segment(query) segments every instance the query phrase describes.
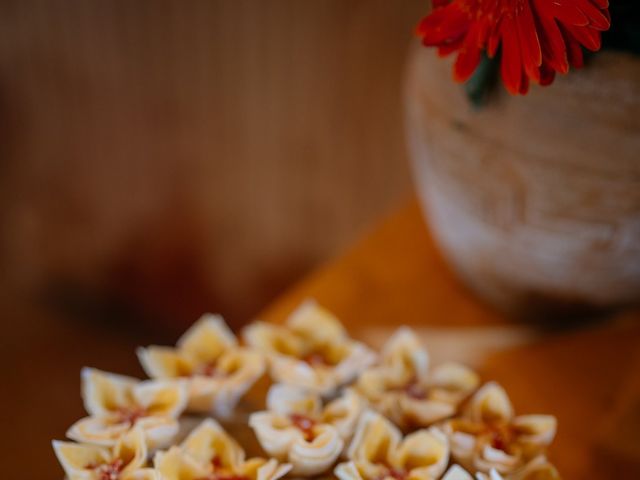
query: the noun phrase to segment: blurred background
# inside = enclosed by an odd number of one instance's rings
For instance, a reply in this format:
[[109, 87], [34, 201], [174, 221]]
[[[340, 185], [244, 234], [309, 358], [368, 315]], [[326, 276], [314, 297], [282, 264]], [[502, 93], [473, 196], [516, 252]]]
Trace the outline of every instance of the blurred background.
[[11, 433], [0, 441], [1, 450], [12, 453], [5, 476], [24, 477], [24, 461], [37, 479], [60, 477], [49, 443], [51, 437], [62, 438], [66, 427], [83, 413], [78, 392], [80, 366], [86, 365], [140, 375], [133, 351], [134, 345], [170, 341], [203, 311], [220, 312], [237, 327], [293, 282], [344, 248], [379, 217], [411, 194], [402, 122], [401, 89], [404, 61], [416, 24], [428, 7], [424, 0], [222, 1], [169, 2], [5, 1], [0, 2], [0, 247], [3, 329], [1, 345], [4, 400], [2, 410]]
[[403, 138], [400, 87], [406, 51], [417, 21], [426, 10], [425, 2], [344, 1], [120, 2], [28, 2], [2, 2], [0, 56], [2, 148], [2, 259], [7, 280], [20, 291], [52, 301], [83, 304], [104, 303], [139, 310], [150, 316], [186, 321], [205, 308], [239, 319], [247, 318], [286, 285], [336, 251], [409, 190]]

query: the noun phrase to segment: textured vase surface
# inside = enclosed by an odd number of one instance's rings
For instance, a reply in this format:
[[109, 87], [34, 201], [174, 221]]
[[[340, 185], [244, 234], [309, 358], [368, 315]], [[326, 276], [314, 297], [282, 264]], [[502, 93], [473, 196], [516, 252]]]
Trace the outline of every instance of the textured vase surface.
[[405, 88], [406, 127], [415, 180], [428, 222], [440, 248], [458, 274], [482, 297], [510, 312], [527, 315], [583, 315], [640, 301], [640, 59], [626, 54], [605, 52], [595, 55], [586, 68], [560, 77], [549, 87], [533, 86], [528, 96], [511, 97], [500, 88], [483, 108], [473, 109], [460, 85], [452, 81], [451, 60], [438, 58], [433, 51], [419, 47], [410, 51]]

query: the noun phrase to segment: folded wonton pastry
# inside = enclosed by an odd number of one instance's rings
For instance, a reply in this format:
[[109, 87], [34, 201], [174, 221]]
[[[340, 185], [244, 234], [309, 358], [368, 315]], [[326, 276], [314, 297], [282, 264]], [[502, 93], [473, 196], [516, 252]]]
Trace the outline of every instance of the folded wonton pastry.
[[512, 405], [504, 389], [494, 382], [486, 384], [474, 394], [461, 417], [445, 421], [444, 428], [450, 439], [452, 458], [469, 470], [488, 473], [493, 469], [500, 474], [515, 474], [522, 471], [529, 461], [541, 455], [554, 438], [556, 430], [556, 418], [549, 415], [530, 415], [514, 416]]
[[441, 479], [444, 480], [560, 480], [561, 478], [553, 465], [551, 465], [543, 454], [533, 459], [519, 470], [504, 477], [498, 473], [495, 469], [491, 469], [488, 474], [480, 472], [473, 476], [458, 465], [452, 465]]
[[56, 455], [65, 472], [67, 480], [161, 480], [156, 471], [151, 468], [145, 468], [147, 461], [147, 449], [143, 431], [140, 427], [136, 427], [121, 437], [114, 447], [108, 447], [70, 442], [54, 441], [53, 446]]
[[222, 429], [220, 425], [212, 419], [206, 419], [195, 429], [188, 436], [180, 446], [175, 446], [166, 451], [156, 453], [153, 464], [163, 480], [276, 480], [284, 475], [291, 469], [290, 465], [280, 464], [274, 459], [268, 460], [260, 458], [245, 459], [245, 453], [238, 443]]
[[361, 372], [375, 362], [375, 354], [362, 343], [352, 340], [335, 317], [309, 300], [296, 310], [289, 318], [284, 326], [275, 325], [263, 322], [255, 322], [245, 329], [244, 337], [249, 345], [267, 354], [269, 361], [271, 375], [275, 381], [300, 386], [327, 396], [334, 394], [339, 387], [353, 381]]
[[454, 464], [448, 469], [444, 475], [441, 480], [477, 480], [463, 468], [456, 464]]
[[[561, 478], [557, 470], [547, 459], [545, 455], [539, 455], [531, 460], [520, 469], [505, 477], [505, 480], [560, 480]], [[500, 480], [499, 476], [494, 469], [491, 473], [496, 475], [494, 477], [488, 476], [481, 477], [484, 480]]]
[[404, 429], [427, 426], [456, 414], [460, 405], [479, 385], [479, 378], [477, 374], [465, 366], [454, 363], [447, 363], [439, 365], [430, 370], [428, 352], [411, 329], [403, 327], [396, 331], [383, 347], [380, 364], [363, 372], [356, 385], [357, 391], [365, 397], [374, 408]]
[[353, 434], [357, 422], [364, 405], [363, 400], [351, 390], [345, 391], [342, 396], [330, 402], [323, 408], [321, 398], [316, 394], [292, 385], [276, 384], [269, 390], [267, 398], [267, 411], [257, 412], [250, 416], [249, 423], [263, 449], [273, 457], [293, 464], [292, 473], [296, 475], [314, 475], [325, 472], [332, 466]]
[[348, 462], [342, 463], [335, 468], [334, 473], [340, 480], [434, 480], [440, 478], [448, 463], [449, 457], [449, 447], [446, 435], [436, 427], [416, 431], [403, 438], [397, 427], [380, 414], [368, 409], [362, 414], [352, 442], [347, 451]]
[[189, 400], [187, 409], [192, 412], [211, 413], [222, 418], [228, 418], [239, 400], [263, 374], [265, 369], [265, 361], [260, 353], [238, 346], [237, 340], [222, 318], [212, 315], [204, 315], [178, 340], [176, 348], [153, 346], [138, 349], [138, 356], [145, 371], [151, 378], [164, 379], [185, 378], [188, 384]]
[[79, 442], [110, 446], [114, 446], [121, 436], [137, 425], [144, 431], [148, 449], [161, 448], [168, 445], [177, 433], [179, 426], [177, 420], [187, 404], [187, 393], [186, 384], [181, 381], [165, 381], [157, 380], [139, 381], [133, 378], [104, 372], [89, 368], [84, 368], [81, 375], [82, 383], [82, 392], [85, 408], [90, 415], [76, 422], [67, 432], [68, 437]]

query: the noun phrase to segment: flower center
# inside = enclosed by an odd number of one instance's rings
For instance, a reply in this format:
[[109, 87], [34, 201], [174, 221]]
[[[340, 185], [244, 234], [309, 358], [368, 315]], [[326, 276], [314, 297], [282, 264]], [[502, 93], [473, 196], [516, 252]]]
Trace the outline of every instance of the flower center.
[[294, 413], [290, 415], [290, 419], [294, 426], [300, 430], [303, 433], [306, 440], [311, 440], [313, 437], [313, 430], [316, 424], [316, 421], [309, 417], [304, 415]]
[[427, 393], [426, 389], [417, 382], [417, 380], [413, 380], [404, 386], [404, 391], [406, 395], [412, 398], [419, 400], [423, 400], [427, 398]]
[[119, 407], [116, 412], [116, 423], [120, 424], [125, 423], [130, 425], [134, 425], [137, 421], [139, 419], [146, 416], [148, 412], [144, 408], [140, 407]]
[[211, 461], [211, 465], [213, 470], [212, 473], [204, 477], [195, 480], [250, 480], [247, 476], [236, 474], [229, 470], [224, 468], [222, 461], [219, 456], [214, 456]]
[[487, 424], [485, 431], [485, 434], [488, 438], [491, 446], [496, 449], [501, 450], [508, 453], [510, 446], [514, 439], [514, 431], [506, 424], [499, 424]]
[[219, 371], [215, 362], [211, 362], [199, 366], [195, 373], [199, 375], [210, 377], [215, 377], [220, 375], [220, 371]]
[[481, 445], [489, 445], [493, 448], [511, 454], [514, 442], [517, 438], [517, 431], [508, 422], [496, 420], [486, 420], [483, 422], [475, 422], [463, 419], [454, 419], [451, 423], [454, 430], [476, 437]]
[[320, 352], [312, 352], [301, 359], [312, 367], [325, 366], [330, 366], [331, 364], [324, 354]]
[[97, 480], [119, 480], [120, 474], [124, 467], [124, 461], [121, 459], [116, 459], [111, 462], [106, 464], [96, 465], [88, 465], [86, 468], [94, 470], [97, 476]]
[[391, 467], [387, 467], [387, 469], [379, 476], [373, 480], [383, 480], [390, 477], [396, 480], [405, 480], [408, 476], [408, 472], [402, 469], [398, 469]]
[[419, 400], [425, 400], [428, 395], [427, 389], [418, 382], [417, 378], [413, 377], [407, 382], [399, 386], [394, 387], [390, 388], [390, 390], [399, 392], [403, 393], [412, 398]]

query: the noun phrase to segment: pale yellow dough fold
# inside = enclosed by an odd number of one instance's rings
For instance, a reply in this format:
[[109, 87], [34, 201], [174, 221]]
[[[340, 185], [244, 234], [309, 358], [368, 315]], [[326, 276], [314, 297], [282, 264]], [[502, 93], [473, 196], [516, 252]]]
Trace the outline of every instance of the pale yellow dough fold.
[[175, 446], [166, 451], [156, 453], [154, 460], [154, 466], [161, 476], [161, 480], [176, 480], [225, 479], [234, 478], [238, 480], [276, 480], [287, 474], [292, 467], [287, 464], [282, 464], [273, 459], [253, 458], [246, 460], [244, 451], [236, 441], [222, 429], [220, 425], [213, 419], [206, 419], [190, 433], [180, 446]]
[[146, 468], [147, 458], [147, 449], [143, 429], [136, 427], [121, 437], [114, 447], [107, 447], [88, 444], [58, 441], [53, 442], [54, 451], [65, 473], [68, 480], [100, 480], [109, 475], [113, 476], [120, 480], [161, 480], [157, 472], [151, 468]]
[[[539, 460], [531, 464], [532, 460], [541, 458], [554, 437], [556, 430], [556, 418], [549, 415], [527, 415], [515, 416], [511, 403], [504, 389], [496, 383], [489, 382], [476, 392], [465, 409], [462, 416], [446, 421], [443, 428], [450, 440], [453, 459], [468, 470], [489, 474], [492, 470], [509, 478], [535, 478], [530, 472], [537, 464], [538, 471], [555, 472], [552, 466]], [[552, 476], [541, 478], [557, 478]]]
[[455, 464], [450, 467], [442, 478], [442, 480], [560, 480], [561, 477], [553, 465], [549, 463], [545, 456], [541, 455], [533, 459], [517, 471], [505, 477], [498, 473], [495, 469], [491, 469], [488, 473], [478, 472], [473, 476], [460, 466]]
[[357, 422], [364, 406], [363, 400], [351, 390], [347, 390], [339, 397], [324, 406], [321, 397], [317, 394], [292, 385], [276, 384], [269, 391], [267, 398], [267, 410], [250, 415], [249, 423], [263, 449], [271, 456], [282, 461], [288, 461], [292, 466], [292, 475], [315, 475], [327, 472], [333, 465], [352, 436]]
[[335, 468], [334, 473], [340, 480], [372, 480], [381, 479], [434, 480], [439, 479], [447, 466], [449, 459], [449, 447], [447, 438], [442, 431], [435, 427], [415, 431], [403, 438], [401, 431], [387, 419], [378, 413], [368, 409], [361, 415], [353, 440], [346, 453], [348, 461], [340, 464]]
[[180, 381], [167, 381], [157, 380], [139, 381], [132, 378], [84, 367], [81, 375], [83, 400], [89, 416], [74, 423], [67, 432], [68, 437], [79, 442], [108, 446], [114, 446], [120, 438], [135, 427], [139, 427], [144, 433], [144, 438], [149, 449], [168, 447], [178, 431], [178, 418], [186, 407], [187, 397], [186, 385]]
[[479, 376], [469, 368], [455, 363], [446, 363], [430, 368], [429, 354], [411, 328], [401, 327], [392, 336], [383, 347], [379, 364], [363, 372], [356, 384], [357, 391], [367, 399], [374, 408], [405, 430], [429, 426], [437, 422], [455, 415], [463, 401], [479, 386]]
[[253, 350], [239, 346], [236, 338], [221, 317], [208, 314], [200, 318], [179, 340], [175, 348], [158, 346], [153, 346], [138, 349], [138, 357], [145, 371], [150, 377], [158, 379], [170, 379], [183, 378], [187, 384], [189, 396], [187, 411], [201, 413], [210, 413], [220, 418], [229, 418], [240, 399], [263, 374], [266, 368], [263, 355]]
[[263, 322], [256, 322], [248, 326], [243, 333], [247, 343], [267, 356], [271, 376], [276, 382], [295, 385], [318, 393], [324, 396], [331, 396], [342, 386], [352, 382], [358, 375], [375, 362], [376, 356], [373, 351], [360, 342], [351, 339], [339, 321], [330, 313], [320, 307], [313, 301], [307, 301], [290, 316], [285, 325], [276, 325]]

